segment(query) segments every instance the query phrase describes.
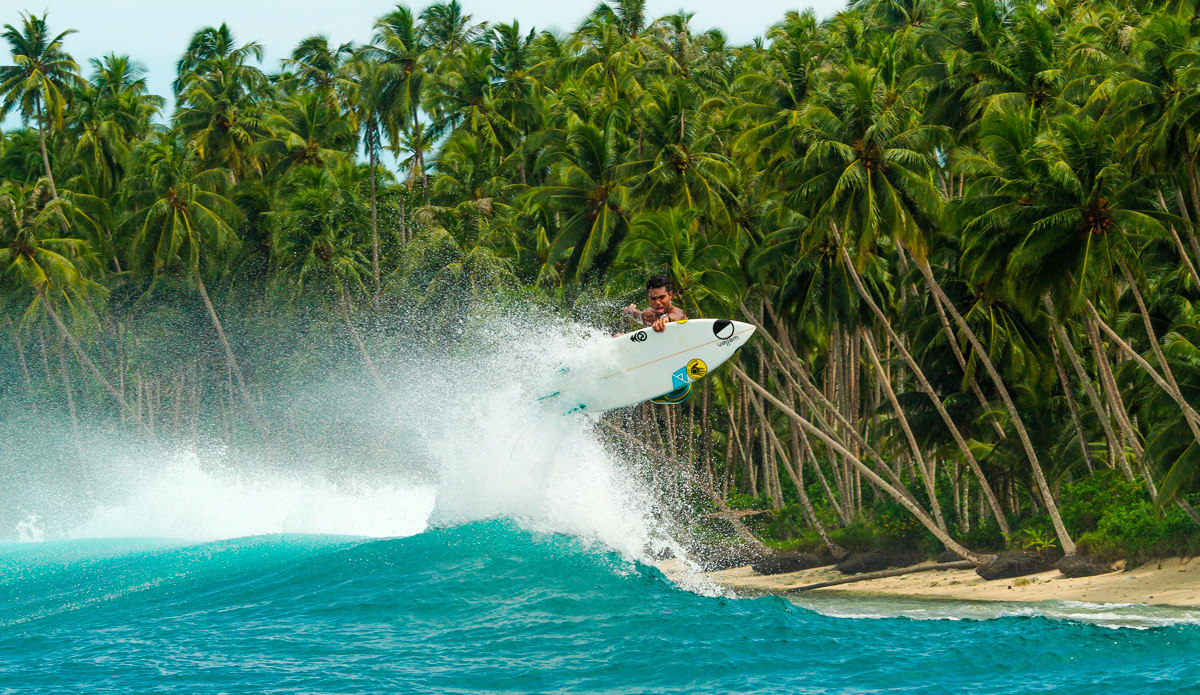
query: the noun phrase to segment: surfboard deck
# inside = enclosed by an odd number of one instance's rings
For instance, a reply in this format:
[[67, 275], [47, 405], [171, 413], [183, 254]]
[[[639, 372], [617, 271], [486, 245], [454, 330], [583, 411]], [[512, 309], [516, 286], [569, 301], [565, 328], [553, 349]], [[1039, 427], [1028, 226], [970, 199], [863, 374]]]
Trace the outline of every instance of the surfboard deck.
[[669, 323], [661, 333], [645, 328], [591, 344], [582, 350], [579, 356], [560, 368], [551, 379], [551, 386], [539, 400], [546, 409], [564, 414], [603, 412], [662, 397], [667, 402], [678, 402], [684, 399], [690, 386], [730, 358], [753, 334], [755, 327], [749, 324], [723, 319], [693, 319], [686, 321]]

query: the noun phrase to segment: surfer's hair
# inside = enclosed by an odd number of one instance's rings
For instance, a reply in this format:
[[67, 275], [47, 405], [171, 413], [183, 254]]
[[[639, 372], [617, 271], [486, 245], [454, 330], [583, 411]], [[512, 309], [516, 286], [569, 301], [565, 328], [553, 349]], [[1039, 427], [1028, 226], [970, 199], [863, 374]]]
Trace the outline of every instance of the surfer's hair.
[[668, 275], [664, 274], [657, 274], [652, 276], [647, 280], [646, 287], [647, 292], [656, 288], [664, 288], [669, 292], [673, 292], [672, 284]]

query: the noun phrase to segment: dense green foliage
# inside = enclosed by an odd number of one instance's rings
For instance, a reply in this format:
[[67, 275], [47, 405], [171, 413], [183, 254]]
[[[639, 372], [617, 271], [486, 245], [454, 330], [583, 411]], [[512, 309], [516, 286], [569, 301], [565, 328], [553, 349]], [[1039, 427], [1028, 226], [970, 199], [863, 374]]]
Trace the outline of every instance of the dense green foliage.
[[376, 21], [370, 44], [334, 46], [319, 35], [301, 42], [277, 74], [260, 69], [261, 46], [238, 41], [226, 25], [197, 32], [178, 62], [171, 115], [131, 57], [109, 55], [80, 68], [41, 16], [22, 15], [3, 33], [14, 59], [0, 70], [2, 107], [26, 123], [0, 139], [0, 221], [6, 412], [22, 418], [62, 406], [159, 437], [267, 437], [285, 425], [262, 396], [264, 386], [329, 358], [263, 347], [282, 330], [325, 336], [348, 350], [382, 388], [373, 358], [397, 312], [417, 312], [439, 324], [503, 290], [527, 295], [581, 317], [612, 322], [649, 272], [669, 272], [688, 314], [745, 318], [763, 327], [733, 368], [710, 376], [683, 408], [640, 407], [613, 422], [654, 452], [707, 505], [770, 508], [752, 527], [779, 542], [802, 536], [834, 550], [890, 543], [991, 549], [1009, 543], [1139, 557], [1193, 549], [1200, 519], [1186, 499], [1200, 488], [1200, 322], [1192, 302], [1200, 296], [1200, 23], [1191, 4], [1126, 1], [1027, 3], [860, 0], [827, 20], [790, 12], [751, 45], [733, 46], [718, 30], [695, 34], [685, 13], [649, 20], [639, 0], [599, 5], [569, 36], [473, 22], [454, 1], [415, 13], [402, 6]]

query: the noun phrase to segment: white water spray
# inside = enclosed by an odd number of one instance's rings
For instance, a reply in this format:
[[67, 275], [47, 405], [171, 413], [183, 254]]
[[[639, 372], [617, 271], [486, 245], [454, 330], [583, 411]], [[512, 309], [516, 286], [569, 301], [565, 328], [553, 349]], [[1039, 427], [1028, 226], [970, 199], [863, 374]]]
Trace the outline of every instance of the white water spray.
[[[294, 410], [310, 409], [307, 417], [325, 427], [299, 428], [265, 452], [185, 449], [147, 455], [129, 454], [97, 463], [92, 474], [96, 481], [84, 519], [43, 537], [163, 537], [202, 541], [275, 533], [298, 533], [388, 537], [417, 534], [432, 525], [448, 526], [495, 518], [511, 519], [534, 531], [568, 534], [639, 558], [655, 536], [649, 495], [625, 461], [608, 449], [587, 418], [544, 414], [533, 401], [554, 368], [600, 334], [573, 324], [549, 331], [543, 322], [504, 320], [477, 321], [469, 338], [452, 345], [453, 354], [419, 355], [383, 348], [375, 359], [386, 376], [387, 397], [348, 387], [338, 377], [299, 389]], [[337, 423], [344, 421], [366, 430], [371, 455], [359, 457], [354, 447], [341, 444]], [[21, 539], [40, 540], [31, 521], [19, 531]]]

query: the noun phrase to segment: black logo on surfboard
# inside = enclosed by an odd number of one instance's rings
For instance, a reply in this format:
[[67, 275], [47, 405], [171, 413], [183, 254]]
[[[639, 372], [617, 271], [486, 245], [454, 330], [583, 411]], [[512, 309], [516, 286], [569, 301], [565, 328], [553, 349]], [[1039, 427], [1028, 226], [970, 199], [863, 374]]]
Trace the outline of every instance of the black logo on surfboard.
[[642, 330], [638, 331], [631, 336], [631, 341], [636, 343], [643, 342], [647, 340], [646, 331]]
[[729, 339], [733, 334], [735, 329], [731, 321], [722, 319], [715, 322], [712, 329], [715, 337], [721, 340]]

